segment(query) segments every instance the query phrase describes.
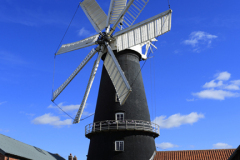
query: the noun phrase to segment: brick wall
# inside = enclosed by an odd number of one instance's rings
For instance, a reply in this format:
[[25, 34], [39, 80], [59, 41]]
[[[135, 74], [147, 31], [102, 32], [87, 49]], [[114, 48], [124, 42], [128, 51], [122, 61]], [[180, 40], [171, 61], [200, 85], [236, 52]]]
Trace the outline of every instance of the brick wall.
[[10, 155], [9, 154], [3, 155], [0, 153], [0, 160], [21, 160], [19, 159], [24, 160], [28, 160], [25, 158], [20, 158], [16, 156]]
[[[20, 160], [18, 159], [17, 159], [9, 157], [9, 160]], [[6, 160], [8, 160], [7, 158]]]
[[[18, 160], [20, 159], [13, 158], [6, 156], [5, 155], [5, 159], [2, 160]], [[1, 160], [1, 159], [0, 158], [0, 160]]]
[[4, 154], [3, 156], [0, 152], [0, 160], [4, 160]]
[[18, 160], [20, 159], [13, 158], [6, 156], [5, 156], [0, 153], [0, 160]]

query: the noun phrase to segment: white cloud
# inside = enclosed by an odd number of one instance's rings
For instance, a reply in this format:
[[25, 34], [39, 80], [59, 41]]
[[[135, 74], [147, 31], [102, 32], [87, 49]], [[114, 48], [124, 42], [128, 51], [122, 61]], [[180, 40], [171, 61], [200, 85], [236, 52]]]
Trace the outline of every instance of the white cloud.
[[86, 111], [83, 111], [82, 115], [85, 116], [89, 116], [94, 114]]
[[46, 124], [55, 126], [59, 127], [65, 125], [70, 125], [72, 124], [72, 120], [70, 119], [68, 119], [61, 121], [59, 117], [58, 116], [54, 116], [50, 113], [46, 114], [45, 114], [41, 116], [37, 117], [33, 120], [32, 119], [32, 123], [37, 124]]
[[159, 144], [156, 144], [156, 147], [162, 149], [166, 149], [178, 147], [180, 146], [167, 142], [163, 142]]
[[194, 148], [195, 146], [194, 145], [190, 145], [190, 148]]
[[6, 133], [10, 131], [8, 130], [0, 129], [0, 132], [6, 132]]
[[[59, 103], [58, 106], [63, 109], [63, 110], [67, 112], [67, 111], [71, 111], [78, 110], [80, 106], [80, 104], [72, 105], [74, 104], [68, 105], [63, 105], [63, 101], [62, 103]], [[48, 108], [59, 108], [57, 106], [49, 105]]]
[[213, 144], [213, 148], [216, 149], [225, 149], [232, 148], [232, 146], [228, 144], [224, 143], [215, 143], [217, 144]]
[[90, 36], [91, 34], [92, 33], [88, 30], [84, 28], [86, 27], [83, 27], [79, 30], [78, 35], [81, 36]]
[[[66, 112], [73, 112], [71, 113], [74, 117], [76, 115], [78, 108], [79, 110], [80, 105], [80, 104], [73, 105], [75, 104], [68, 105], [64, 105], [64, 103], [62, 102], [57, 105]], [[83, 111], [82, 115], [87, 116], [91, 115], [93, 113], [86, 112], [88, 111]], [[53, 108], [59, 110], [59, 108], [57, 106], [49, 105], [48, 108]], [[88, 105], [86, 102], [85, 109], [86, 109]]]
[[223, 100], [228, 97], [238, 97], [239, 95], [239, 93], [237, 93], [221, 90], [216, 90], [213, 89], [209, 90], [204, 90], [196, 93], [192, 93], [192, 95], [196, 96], [203, 99], [210, 99]]
[[232, 84], [240, 86], [240, 80], [234, 80], [230, 82], [232, 83]]
[[19, 65], [23, 65], [27, 63], [28, 62], [26, 62], [19, 56], [15, 54], [9, 53], [11, 52], [0, 51], [0, 63], [5, 65], [13, 67], [11, 66], [15, 65], [13, 66]]
[[176, 50], [175, 49], [174, 54], [178, 54], [182, 51], [179, 50]]
[[199, 47], [198, 49], [199, 44], [207, 45], [207, 47], [210, 47], [211, 44], [213, 39], [217, 38], [217, 36], [216, 35], [212, 35], [208, 33], [201, 31], [195, 31], [191, 33], [188, 40], [183, 41], [184, 44], [189, 45], [190, 45], [195, 48], [194, 51], [199, 51]]
[[230, 90], [239, 90], [240, 89], [238, 85], [230, 84], [231, 85], [227, 85], [223, 88], [225, 89]]
[[34, 9], [33, 7], [29, 7], [25, 5], [24, 6], [20, 6], [17, 4], [14, 3], [6, 5], [2, 4], [1, 3], [0, 10], [0, 21], [5, 22], [16, 23], [28, 26], [37, 26], [53, 24], [62, 25], [66, 25], [70, 24], [66, 22], [67, 18], [64, 14], [63, 12], [56, 12], [56, 10], [48, 10]]
[[217, 78], [215, 79], [220, 80], [229, 80], [231, 76], [231, 74], [226, 71], [224, 72], [220, 72], [222, 73], [217, 74]]
[[168, 118], [166, 120], [166, 116], [160, 116], [155, 118], [153, 122], [159, 125], [161, 129], [162, 128], [169, 128], [178, 127], [184, 124], [192, 124], [196, 122], [201, 118], [204, 118], [204, 115], [203, 114], [199, 114], [195, 112], [193, 112], [187, 115], [181, 115], [180, 113], [172, 115]]
[[31, 117], [35, 115], [36, 114], [30, 113], [25, 113], [25, 115], [30, 116], [31, 116]]
[[207, 82], [203, 85], [203, 88], [212, 88], [219, 87], [223, 85], [223, 82], [222, 81], [218, 81], [216, 84], [215, 80], [211, 80], [213, 81]]
[[35, 115], [36, 114], [31, 113], [27, 113], [22, 111], [20, 111], [20, 114], [25, 114], [23, 115], [30, 116], [31, 117]]
[[[240, 95], [240, 93], [236, 91], [240, 90], [240, 80], [233, 80], [229, 82], [231, 75], [229, 72], [225, 71], [215, 74], [215, 77], [217, 77], [209, 82], [206, 82], [203, 86], [203, 88], [208, 88], [205, 90], [203, 90], [199, 92], [192, 93], [192, 95], [197, 97], [199, 98], [206, 99], [225, 100], [225, 98], [235, 97], [239, 97]], [[231, 91], [228, 90], [235, 90], [235, 92]]]
[[5, 102], [0, 102], [0, 106], [1, 105], [5, 103], [7, 103], [7, 101], [3, 101]]
[[235, 81], [230, 81], [231, 84], [225, 86], [225, 89], [232, 90], [240, 90], [240, 80], [233, 80]]
[[[64, 103], [62, 102], [57, 105], [64, 110], [66, 112], [71, 112], [71, 113], [74, 117], [77, 113], [78, 108], [79, 110], [80, 105], [80, 104], [73, 105], [75, 104], [68, 105], [64, 105]], [[89, 116], [93, 114], [94, 113], [91, 113], [87, 111], [83, 111], [82, 115], [85, 116]], [[50, 105], [49, 104], [48, 108], [54, 108], [58, 110], [60, 109], [56, 106]], [[86, 109], [88, 105], [88, 103], [86, 103], [85, 108]]]
[[186, 99], [186, 101], [191, 102], [191, 101], [195, 101], [195, 99], [193, 98], [191, 99]]

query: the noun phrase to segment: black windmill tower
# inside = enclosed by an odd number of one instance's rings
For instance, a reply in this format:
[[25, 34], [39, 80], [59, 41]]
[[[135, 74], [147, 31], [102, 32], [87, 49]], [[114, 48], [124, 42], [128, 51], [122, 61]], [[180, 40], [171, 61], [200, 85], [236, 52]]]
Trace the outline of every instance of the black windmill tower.
[[[132, 25], [145, 6], [148, 2], [148, 0], [117, 0], [111, 0], [110, 7], [107, 16], [95, 0], [84, 0], [80, 5], [98, 34], [76, 42], [62, 45], [56, 55], [94, 45], [99, 45], [91, 51], [80, 64], [67, 80], [54, 92], [52, 101], [54, 101], [57, 97], [86, 64], [98, 51], [98, 57], [94, 64], [88, 84], [81, 104], [75, 119], [73, 123], [79, 123], [82, 114], [101, 58], [104, 62], [95, 113], [94, 122], [86, 126], [85, 131], [86, 137], [90, 139], [90, 143], [87, 160], [148, 160], [154, 158], [156, 149], [154, 139], [159, 136], [159, 126], [151, 122], [143, 83], [139, 61], [147, 59], [147, 52], [151, 45], [154, 46], [151, 42], [156, 40], [155, 38], [169, 31], [171, 27], [171, 10], [166, 11], [153, 17], [134, 25]], [[146, 44], [146, 52], [142, 54], [142, 47]], [[121, 30], [113, 34], [113, 33], [117, 27]]]

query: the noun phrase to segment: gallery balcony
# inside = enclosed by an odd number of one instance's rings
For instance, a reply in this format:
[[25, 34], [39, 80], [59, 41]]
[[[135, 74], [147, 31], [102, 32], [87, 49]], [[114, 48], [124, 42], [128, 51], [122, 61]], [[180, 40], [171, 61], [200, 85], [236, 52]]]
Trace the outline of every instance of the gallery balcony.
[[105, 120], [107, 121], [102, 121], [89, 124], [85, 127], [85, 135], [88, 139], [89, 138], [94, 134], [101, 132], [105, 132], [124, 131], [138, 131], [147, 132], [151, 134], [153, 134], [154, 137], [158, 137], [160, 134], [160, 129], [159, 125], [156, 124], [148, 121], [136, 120], [125, 120], [121, 121], [115, 120]]

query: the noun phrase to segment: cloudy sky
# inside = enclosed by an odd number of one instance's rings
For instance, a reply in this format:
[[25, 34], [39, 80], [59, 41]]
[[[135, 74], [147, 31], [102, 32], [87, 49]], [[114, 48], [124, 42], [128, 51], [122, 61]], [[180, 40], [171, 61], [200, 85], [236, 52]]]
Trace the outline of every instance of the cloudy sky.
[[[169, 0], [173, 11], [172, 18], [172, 30], [158, 38], [158, 42], [154, 45], [158, 48], [147, 61], [142, 70], [143, 78], [151, 116], [151, 120], [160, 125], [161, 136], [156, 139], [157, 150], [178, 150], [201, 149], [235, 148], [240, 144], [239, 133], [240, 98], [239, 49], [240, 14], [238, 11], [239, 1], [226, 1], [186, 0], [182, 1], [174, 0]], [[93, 121], [93, 116], [76, 125], [72, 125], [72, 119], [54, 105], [51, 101], [52, 89], [57, 89], [68, 77], [90, 51], [91, 47], [65, 54], [56, 57], [54, 66], [54, 54], [77, 8], [79, 1], [35, 0], [36, 1], [0, 0], [0, 7], [0, 83], [0, 133], [26, 143], [54, 153], [58, 153], [65, 158], [71, 153], [84, 160], [87, 154], [89, 141], [84, 134], [85, 126]], [[74, 117], [81, 102], [94, 60], [91, 60], [81, 72], [55, 101], [60, 107], [72, 117]], [[80, 7], [62, 43], [69, 43], [94, 35], [95, 31]], [[144, 10], [135, 22], [136, 23], [168, 10], [168, 0], [150, 0]], [[93, 114], [95, 110], [102, 65], [102, 61], [92, 87], [83, 118]], [[107, 14], [110, 1], [97, 1]]]

